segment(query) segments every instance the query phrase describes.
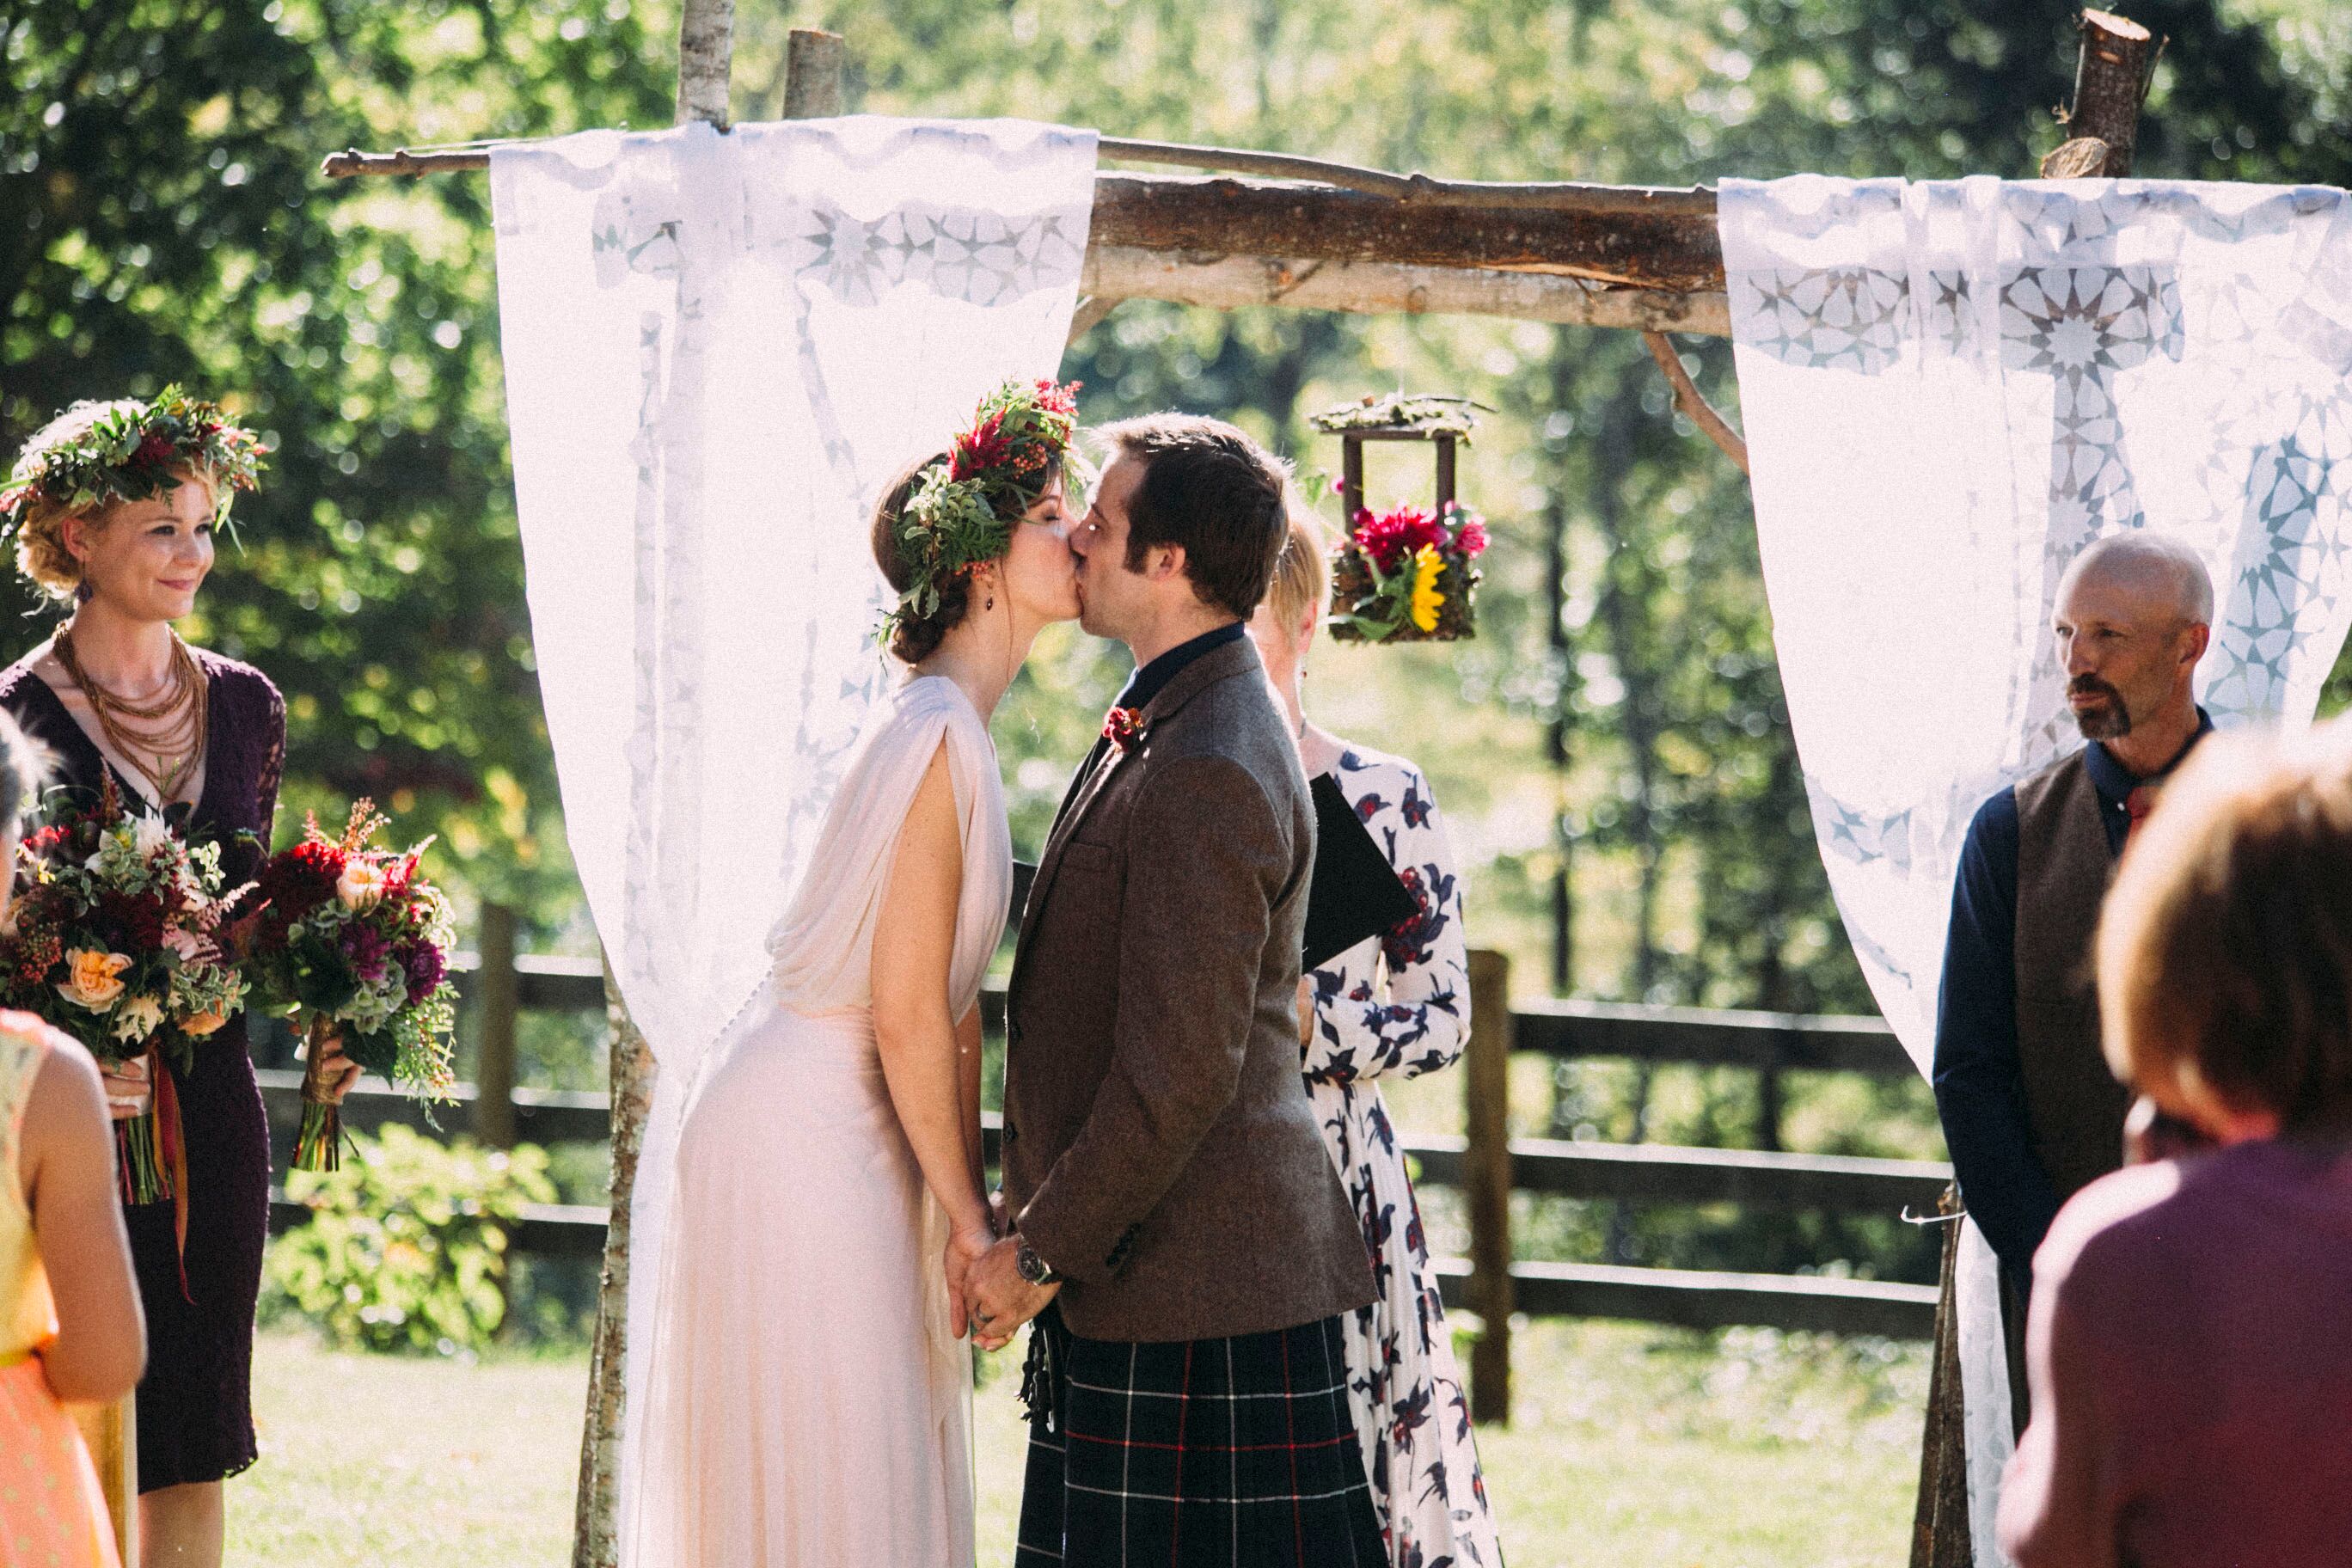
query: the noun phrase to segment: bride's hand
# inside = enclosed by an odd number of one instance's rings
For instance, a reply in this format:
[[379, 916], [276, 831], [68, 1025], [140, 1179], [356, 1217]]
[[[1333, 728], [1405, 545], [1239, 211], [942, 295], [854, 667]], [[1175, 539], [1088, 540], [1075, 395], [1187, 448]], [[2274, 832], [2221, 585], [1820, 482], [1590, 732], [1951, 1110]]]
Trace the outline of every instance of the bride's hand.
[[965, 1284], [971, 1268], [994, 1243], [993, 1228], [984, 1220], [980, 1223], [958, 1227], [951, 1232], [945, 1252], [946, 1281], [950, 1300], [952, 1331], [958, 1338], [966, 1336], [971, 1310]]

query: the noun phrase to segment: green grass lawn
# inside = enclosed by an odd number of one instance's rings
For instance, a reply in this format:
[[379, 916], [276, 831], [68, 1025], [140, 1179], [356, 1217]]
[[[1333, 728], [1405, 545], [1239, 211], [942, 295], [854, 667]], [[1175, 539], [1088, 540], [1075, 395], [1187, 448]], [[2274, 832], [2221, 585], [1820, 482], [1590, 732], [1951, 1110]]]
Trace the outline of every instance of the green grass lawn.
[[[1524, 1330], [1515, 1342], [1518, 1393], [1513, 1429], [1479, 1435], [1507, 1553], [1515, 1568], [1891, 1568], [1906, 1558], [1927, 1363], [1925, 1349], [1738, 1331], [1717, 1338], [1618, 1323], [1542, 1324]], [[326, 1352], [296, 1334], [265, 1331], [257, 1349], [256, 1393], [263, 1459], [230, 1487], [230, 1563], [323, 1568], [505, 1568], [567, 1563], [584, 1358], [492, 1358], [478, 1364]], [[982, 1565], [997, 1568], [1010, 1561], [1022, 1456], [1017, 1363], [1005, 1360], [976, 1398]]]

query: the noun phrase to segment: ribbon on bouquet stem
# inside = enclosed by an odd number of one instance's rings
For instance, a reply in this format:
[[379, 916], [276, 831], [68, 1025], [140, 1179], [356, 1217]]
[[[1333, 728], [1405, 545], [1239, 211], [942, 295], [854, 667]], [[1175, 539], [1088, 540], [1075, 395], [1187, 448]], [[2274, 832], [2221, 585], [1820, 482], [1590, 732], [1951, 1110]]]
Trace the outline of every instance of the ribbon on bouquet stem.
[[326, 1093], [322, 1068], [323, 1044], [333, 1033], [332, 1019], [314, 1013], [307, 1020], [305, 1072], [301, 1087], [302, 1116], [291, 1163], [292, 1169], [314, 1172], [332, 1172], [340, 1169], [341, 1133], [338, 1101]]

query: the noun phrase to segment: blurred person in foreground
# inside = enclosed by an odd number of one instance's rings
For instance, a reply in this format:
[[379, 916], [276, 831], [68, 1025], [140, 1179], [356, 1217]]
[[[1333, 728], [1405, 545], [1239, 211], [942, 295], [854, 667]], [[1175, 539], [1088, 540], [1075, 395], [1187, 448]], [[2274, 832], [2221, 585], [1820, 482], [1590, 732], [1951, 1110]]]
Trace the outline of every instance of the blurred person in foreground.
[[2193, 695], [2194, 672], [2210, 642], [2213, 594], [2205, 565], [2190, 548], [2162, 536], [2134, 529], [2099, 538], [2070, 563], [2056, 596], [2051, 626], [2074, 720], [2087, 744], [1985, 801], [1967, 831], [1953, 897], [1931, 1074], [1937, 1107], [1965, 1207], [1999, 1258], [2014, 1429], [2022, 1430], [2028, 1413], [2022, 1344], [2033, 1258], [2062, 1202], [2122, 1163], [2127, 1098], [2101, 1058], [2098, 1001], [2090, 989], [2088, 956], [2099, 910], [2119, 856], [2168, 775], [2212, 728]]
[[2022, 1568], [2152, 1568], [2224, 1563], [2307, 1568], [2352, 1561], [2352, 725], [2341, 721], [2300, 738], [2224, 737], [2189, 763], [2126, 856], [2098, 929], [2095, 953], [2105, 1057], [2136, 1090], [2211, 1141], [2211, 1152], [2132, 1166], [2093, 1183], [2064, 1205], [2037, 1255], [2027, 1346], [2034, 1414], [2001, 1490], [2000, 1542]]
[[1470, 994], [1458, 865], [1426, 779], [1412, 762], [1340, 739], [1307, 721], [1302, 706], [1306, 663], [1328, 595], [1325, 542], [1297, 505], [1267, 596], [1247, 624], [1310, 777], [1330, 774], [1419, 904], [1421, 913], [1379, 940], [1369, 939], [1302, 978], [1299, 1006], [1304, 1075], [1327, 1148], [1361, 1224], [1381, 1297], [1351, 1315], [1344, 1346], [1352, 1412], [1394, 1568], [1500, 1568], [1501, 1555], [1417, 1203], [1379, 1087], [1380, 1077], [1412, 1078], [1455, 1063], [1468, 1040]]
[[[144, 1354], [144, 1330], [128, 1242], [115, 1189], [115, 1152], [98, 1066], [81, 1044], [27, 1013], [0, 1011], [0, 1568], [118, 1568], [117, 1544], [98, 1476], [67, 1405], [109, 1405], [129, 1393], [139, 1379]], [[36, 749], [11, 721], [0, 716], [0, 868], [14, 863], [19, 820], [39, 793]], [[6, 919], [11, 879], [0, 874], [0, 921]]]

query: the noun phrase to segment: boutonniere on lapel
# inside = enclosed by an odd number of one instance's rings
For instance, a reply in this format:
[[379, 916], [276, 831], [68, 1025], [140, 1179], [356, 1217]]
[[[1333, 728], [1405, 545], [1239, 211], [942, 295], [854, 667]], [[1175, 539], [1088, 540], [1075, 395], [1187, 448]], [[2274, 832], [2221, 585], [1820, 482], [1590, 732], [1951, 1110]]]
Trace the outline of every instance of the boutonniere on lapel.
[[1108, 712], [1102, 732], [1103, 738], [1110, 742], [1117, 751], [1124, 755], [1140, 742], [1144, 733], [1143, 717], [1139, 710], [1124, 707], [1114, 707]]

